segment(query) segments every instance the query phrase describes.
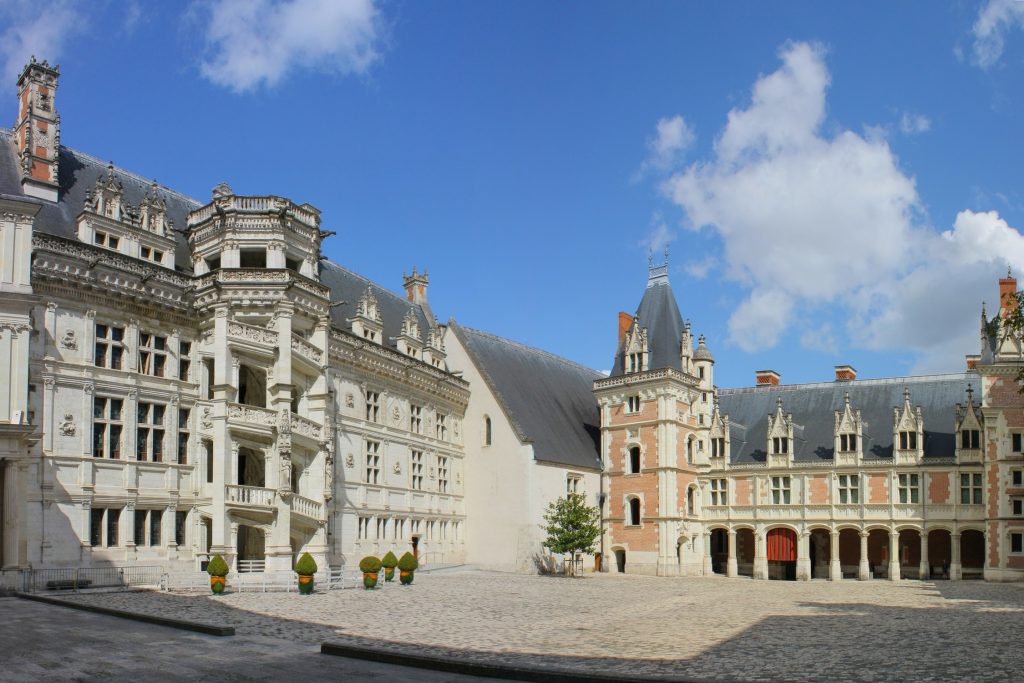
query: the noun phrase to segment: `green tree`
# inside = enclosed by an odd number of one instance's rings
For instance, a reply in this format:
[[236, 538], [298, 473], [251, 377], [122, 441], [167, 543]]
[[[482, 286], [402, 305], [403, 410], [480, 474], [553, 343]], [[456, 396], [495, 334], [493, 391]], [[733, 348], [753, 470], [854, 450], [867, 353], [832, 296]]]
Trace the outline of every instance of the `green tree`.
[[597, 507], [587, 506], [583, 494], [568, 494], [566, 498], [561, 498], [549, 504], [544, 516], [547, 538], [543, 545], [556, 554], [570, 555], [570, 560], [566, 565], [566, 574], [573, 575], [573, 560], [578, 553], [593, 553], [595, 541], [601, 534], [600, 513]]
[[[1000, 301], [1006, 314], [1001, 322], [999, 313], [986, 323], [986, 334], [991, 338], [1000, 339], [1004, 333], [1017, 339], [1024, 339], [1024, 290], [1013, 293], [1007, 293], [1004, 301]], [[1018, 392], [1024, 394], [1024, 365], [1021, 365], [1017, 372], [1016, 379], [1019, 385]]]

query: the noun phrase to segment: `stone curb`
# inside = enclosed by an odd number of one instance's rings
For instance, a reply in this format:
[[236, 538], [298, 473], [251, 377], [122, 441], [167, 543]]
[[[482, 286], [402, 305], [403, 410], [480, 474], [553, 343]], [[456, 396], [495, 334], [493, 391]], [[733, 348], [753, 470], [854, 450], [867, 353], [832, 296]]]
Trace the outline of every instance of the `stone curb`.
[[609, 676], [586, 672], [573, 673], [562, 669], [541, 666], [529, 667], [502, 663], [496, 660], [486, 661], [476, 661], [438, 656], [397, 652], [389, 649], [328, 642], [322, 642], [321, 653], [331, 655], [438, 671], [500, 679], [549, 683], [584, 683], [596, 681], [627, 683], [651, 683], [670, 680], [685, 683], [689, 679], [654, 677], [624, 677], [620, 675]]
[[218, 626], [179, 619], [144, 614], [63, 600], [56, 598], [18, 592], [14, 594], [19, 598], [70, 608], [169, 627], [216, 636], [235, 636], [235, 630], [234, 626]]

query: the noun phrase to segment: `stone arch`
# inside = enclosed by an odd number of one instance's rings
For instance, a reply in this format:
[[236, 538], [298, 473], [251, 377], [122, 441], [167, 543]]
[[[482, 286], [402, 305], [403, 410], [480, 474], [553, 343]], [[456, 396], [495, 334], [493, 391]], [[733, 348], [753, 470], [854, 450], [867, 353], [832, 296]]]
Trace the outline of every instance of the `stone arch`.
[[710, 538], [710, 551], [711, 557], [712, 573], [725, 575], [727, 571], [728, 547], [728, 528], [721, 525], [716, 525], [708, 531]]
[[952, 530], [944, 526], [928, 527], [928, 555], [929, 579], [949, 579], [952, 560]]
[[897, 549], [900, 568], [900, 577], [905, 578], [920, 578], [921, 554], [921, 541], [922, 533], [919, 525], [901, 525], [896, 532], [898, 536]]
[[614, 545], [611, 549], [613, 555], [616, 561], [616, 565], [615, 565], [617, 573], [625, 573], [626, 563], [626, 548], [620, 545]]

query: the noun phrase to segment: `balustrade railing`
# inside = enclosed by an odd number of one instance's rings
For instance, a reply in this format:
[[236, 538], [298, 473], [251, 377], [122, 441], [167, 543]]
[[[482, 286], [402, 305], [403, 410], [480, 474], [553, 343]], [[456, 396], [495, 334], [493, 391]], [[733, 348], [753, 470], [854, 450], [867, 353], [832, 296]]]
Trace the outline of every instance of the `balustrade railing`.
[[321, 364], [323, 357], [323, 352], [318, 349], [307, 340], [293, 333], [292, 336], [292, 348], [295, 352], [317, 364]]
[[225, 485], [225, 496], [227, 501], [242, 504], [268, 507], [274, 504], [275, 491], [273, 489], [258, 487], [235, 485]]
[[292, 494], [290, 501], [290, 505], [292, 512], [298, 514], [314, 519], [321, 519], [323, 507], [321, 503], [297, 494]]
[[255, 342], [260, 344], [272, 346], [277, 346], [279, 337], [278, 333], [275, 331], [235, 321], [230, 321], [228, 325], [228, 336], [235, 337], [247, 341]]
[[320, 424], [314, 421], [296, 414], [292, 412], [291, 417], [291, 423], [290, 427], [293, 434], [298, 434], [316, 440], [320, 439], [322, 429]]
[[250, 405], [234, 403], [228, 403], [228, 420], [272, 427], [276, 425], [277, 421], [277, 417], [274, 411]]

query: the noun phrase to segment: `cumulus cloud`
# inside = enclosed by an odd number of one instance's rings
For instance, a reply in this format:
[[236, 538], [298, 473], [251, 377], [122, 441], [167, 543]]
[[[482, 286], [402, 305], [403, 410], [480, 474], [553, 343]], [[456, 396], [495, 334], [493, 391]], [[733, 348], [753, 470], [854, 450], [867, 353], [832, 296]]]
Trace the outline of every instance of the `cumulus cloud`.
[[207, 54], [201, 65], [201, 72], [209, 81], [237, 92], [246, 92], [262, 86], [272, 87], [290, 72], [301, 69], [344, 75], [365, 73], [379, 59], [383, 34], [381, 14], [373, 0], [210, 0], [200, 6], [201, 21], [205, 27]]
[[931, 121], [927, 116], [904, 111], [901, 115], [899, 126], [902, 133], [910, 135], [926, 132], [930, 130], [931, 126]]
[[8, 25], [0, 34], [0, 58], [2, 62], [4, 83], [13, 83], [33, 54], [41, 61], [45, 59], [55, 65], [61, 57], [68, 39], [85, 26], [86, 20], [81, 4], [67, 0], [56, 0], [44, 3], [33, 0], [10, 0], [0, 3], [0, 25]]
[[[885, 138], [826, 126], [826, 95], [830, 80], [822, 48], [797, 42], [780, 50], [781, 67], [755, 81], [749, 105], [731, 110], [710, 156], [673, 175], [664, 185], [665, 192], [685, 213], [691, 229], [711, 229], [721, 237], [724, 276], [750, 288], [747, 298], [730, 314], [729, 341], [750, 352], [776, 345], [784, 334], [804, 329], [799, 341], [806, 347], [835, 353], [842, 338], [859, 347], [918, 351], [920, 369], [953, 369], [950, 363], [977, 349], [976, 309], [1007, 262], [1024, 267], [1024, 238], [995, 213], [961, 212], [951, 230], [940, 233], [925, 225], [914, 179], [903, 170]], [[840, 336], [830, 325], [831, 320], [846, 321]]]
[[656, 123], [654, 135], [647, 140], [648, 155], [640, 169], [639, 175], [651, 170], [664, 171], [678, 165], [682, 160], [684, 153], [694, 144], [696, 137], [694, 131], [681, 115], [671, 117], [661, 118]]
[[652, 221], [652, 226], [650, 232], [640, 241], [639, 245], [652, 254], [656, 252], [661, 252], [666, 249], [676, 237], [674, 233], [660, 215], [655, 215]]
[[981, 10], [971, 30], [973, 39], [972, 52], [972, 59], [975, 64], [984, 69], [988, 69], [998, 62], [1005, 48], [1006, 35], [1015, 29], [1024, 29], [1024, 3], [1019, 0], [990, 0]]
[[688, 275], [695, 279], [704, 279], [718, 263], [717, 259], [712, 255], [707, 255], [701, 259], [685, 263], [683, 269]]

